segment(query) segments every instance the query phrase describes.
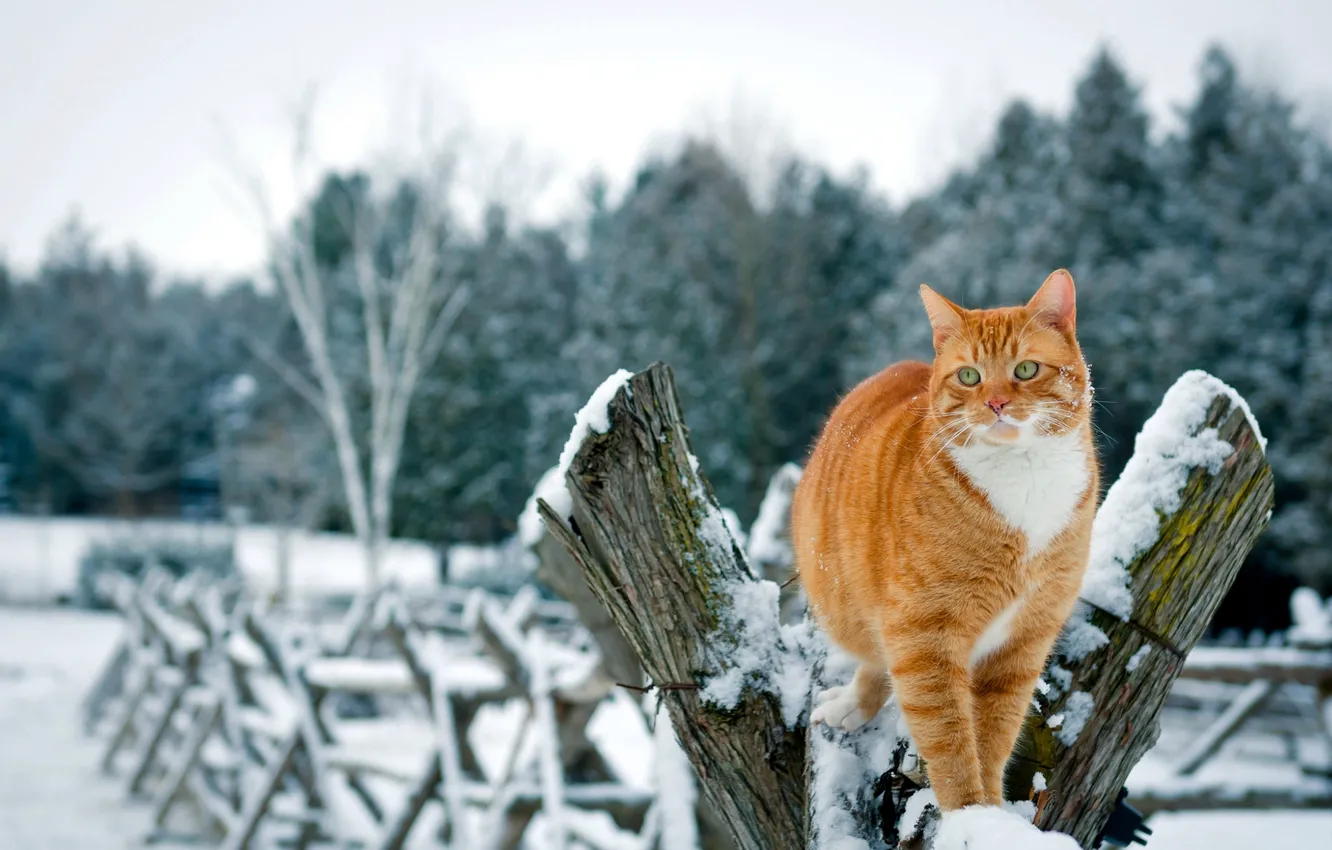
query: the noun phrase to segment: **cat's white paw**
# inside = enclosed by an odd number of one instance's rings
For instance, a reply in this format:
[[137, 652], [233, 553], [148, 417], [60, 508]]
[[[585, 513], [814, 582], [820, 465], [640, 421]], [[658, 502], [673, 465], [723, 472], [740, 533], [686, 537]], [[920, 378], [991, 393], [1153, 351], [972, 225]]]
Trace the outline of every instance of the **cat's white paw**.
[[816, 695], [814, 701], [816, 705], [810, 716], [811, 726], [821, 723], [848, 731], [853, 731], [864, 725], [867, 721], [860, 710], [856, 689], [850, 685], [845, 686], [835, 686], [822, 691]]

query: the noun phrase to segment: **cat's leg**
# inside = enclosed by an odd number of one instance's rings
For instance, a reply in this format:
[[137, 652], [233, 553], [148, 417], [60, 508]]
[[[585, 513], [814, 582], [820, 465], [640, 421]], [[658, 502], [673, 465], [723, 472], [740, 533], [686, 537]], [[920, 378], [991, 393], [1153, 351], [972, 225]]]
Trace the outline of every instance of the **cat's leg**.
[[810, 717], [811, 724], [823, 723], [850, 731], [859, 728], [876, 716], [886, 702], [890, 691], [890, 683], [887, 671], [873, 663], [861, 662], [850, 685], [829, 687], [815, 696], [815, 705]]
[[916, 747], [926, 762], [928, 775], [942, 810], [948, 811], [983, 802], [984, 796], [975, 734], [970, 676], [965, 653], [948, 651], [956, 642], [936, 637], [928, 640], [903, 641], [890, 646], [893, 662], [891, 673], [894, 691]]
[[986, 804], [997, 805], [1002, 804], [1004, 772], [1024, 723], [1036, 685], [1058, 630], [1047, 627], [1016, 631], [1006, 643], [978, 661], [972, 672], [972, 688], [975, 710], [976, 737]]

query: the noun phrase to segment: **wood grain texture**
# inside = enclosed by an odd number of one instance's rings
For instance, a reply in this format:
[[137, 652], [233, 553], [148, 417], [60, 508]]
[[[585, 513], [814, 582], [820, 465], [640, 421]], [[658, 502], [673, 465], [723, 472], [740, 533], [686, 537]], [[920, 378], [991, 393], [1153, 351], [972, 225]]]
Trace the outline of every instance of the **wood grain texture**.
[[561, 543], [549, 535], [543, 535], [533, 550], [538, 558], [537, 578], [574, 606], [579, 620], [589, 631], [598, 645], [606, 672], [614, 682], [640, 687], [643, 683], [643, 672], [637, 656], [607, 611], [589, 587], [583, 572]]

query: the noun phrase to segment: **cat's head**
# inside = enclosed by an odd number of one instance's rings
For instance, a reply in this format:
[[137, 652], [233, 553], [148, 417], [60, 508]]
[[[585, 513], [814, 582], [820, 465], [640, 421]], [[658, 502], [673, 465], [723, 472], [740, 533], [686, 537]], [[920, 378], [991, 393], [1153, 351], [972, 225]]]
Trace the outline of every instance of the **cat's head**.
[[980, 442], [996, 444], [1022, 443], [1065, 434], [1083, 425], [1090, 416], [1090, 379], [1075, 336], [1075, 286], [1070, 274], [1063, 269], [1053, 272], [1025, 306], [983, 310], [965, 310], [922, 284], [921, 293], [933, 330], [935, 355], [931, 385], [931, 405], [945, 441], [953, 445]]

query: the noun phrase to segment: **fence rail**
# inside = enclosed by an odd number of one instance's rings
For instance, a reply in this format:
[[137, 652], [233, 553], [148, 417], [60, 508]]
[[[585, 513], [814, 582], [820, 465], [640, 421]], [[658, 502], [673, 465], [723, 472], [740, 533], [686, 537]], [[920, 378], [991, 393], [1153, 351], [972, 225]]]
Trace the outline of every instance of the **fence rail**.
[[[446, 588], [430, 600], [407, 600], [389, 590], [352, 607], [340, 636], [330, 637], [261, 605], [234, 587], [187, 578], [179, 582], [155, 571], [139, 585], [112, 579], [111, 597], [125, 621], [124, 638], [87, 694], [84, 728], [103, 739], [102, 769], [125, 783], [128, 795], [151, 806], [154, 840], [187, 832], [227, 850], [285, 844], [302, 848], [323, 842], [395, 850], [428, 829], [445, 848], [518, 848], [541, 811], [549, 847], [567, 847], [574, 839], [599, 850], [654, 846], [663, 824], [655, 791], [626, 783], [587, 731], [594, 713], [616, 693], [591, 639], [566, 605], [539, 600], [530, 589], [507, 598]], [[487, 774], [473, 748], [473, 725], [484, 706], [518, 704], [521, 726], [497, 770]], [[646, 724], [654, 719], [624, 694]]]

